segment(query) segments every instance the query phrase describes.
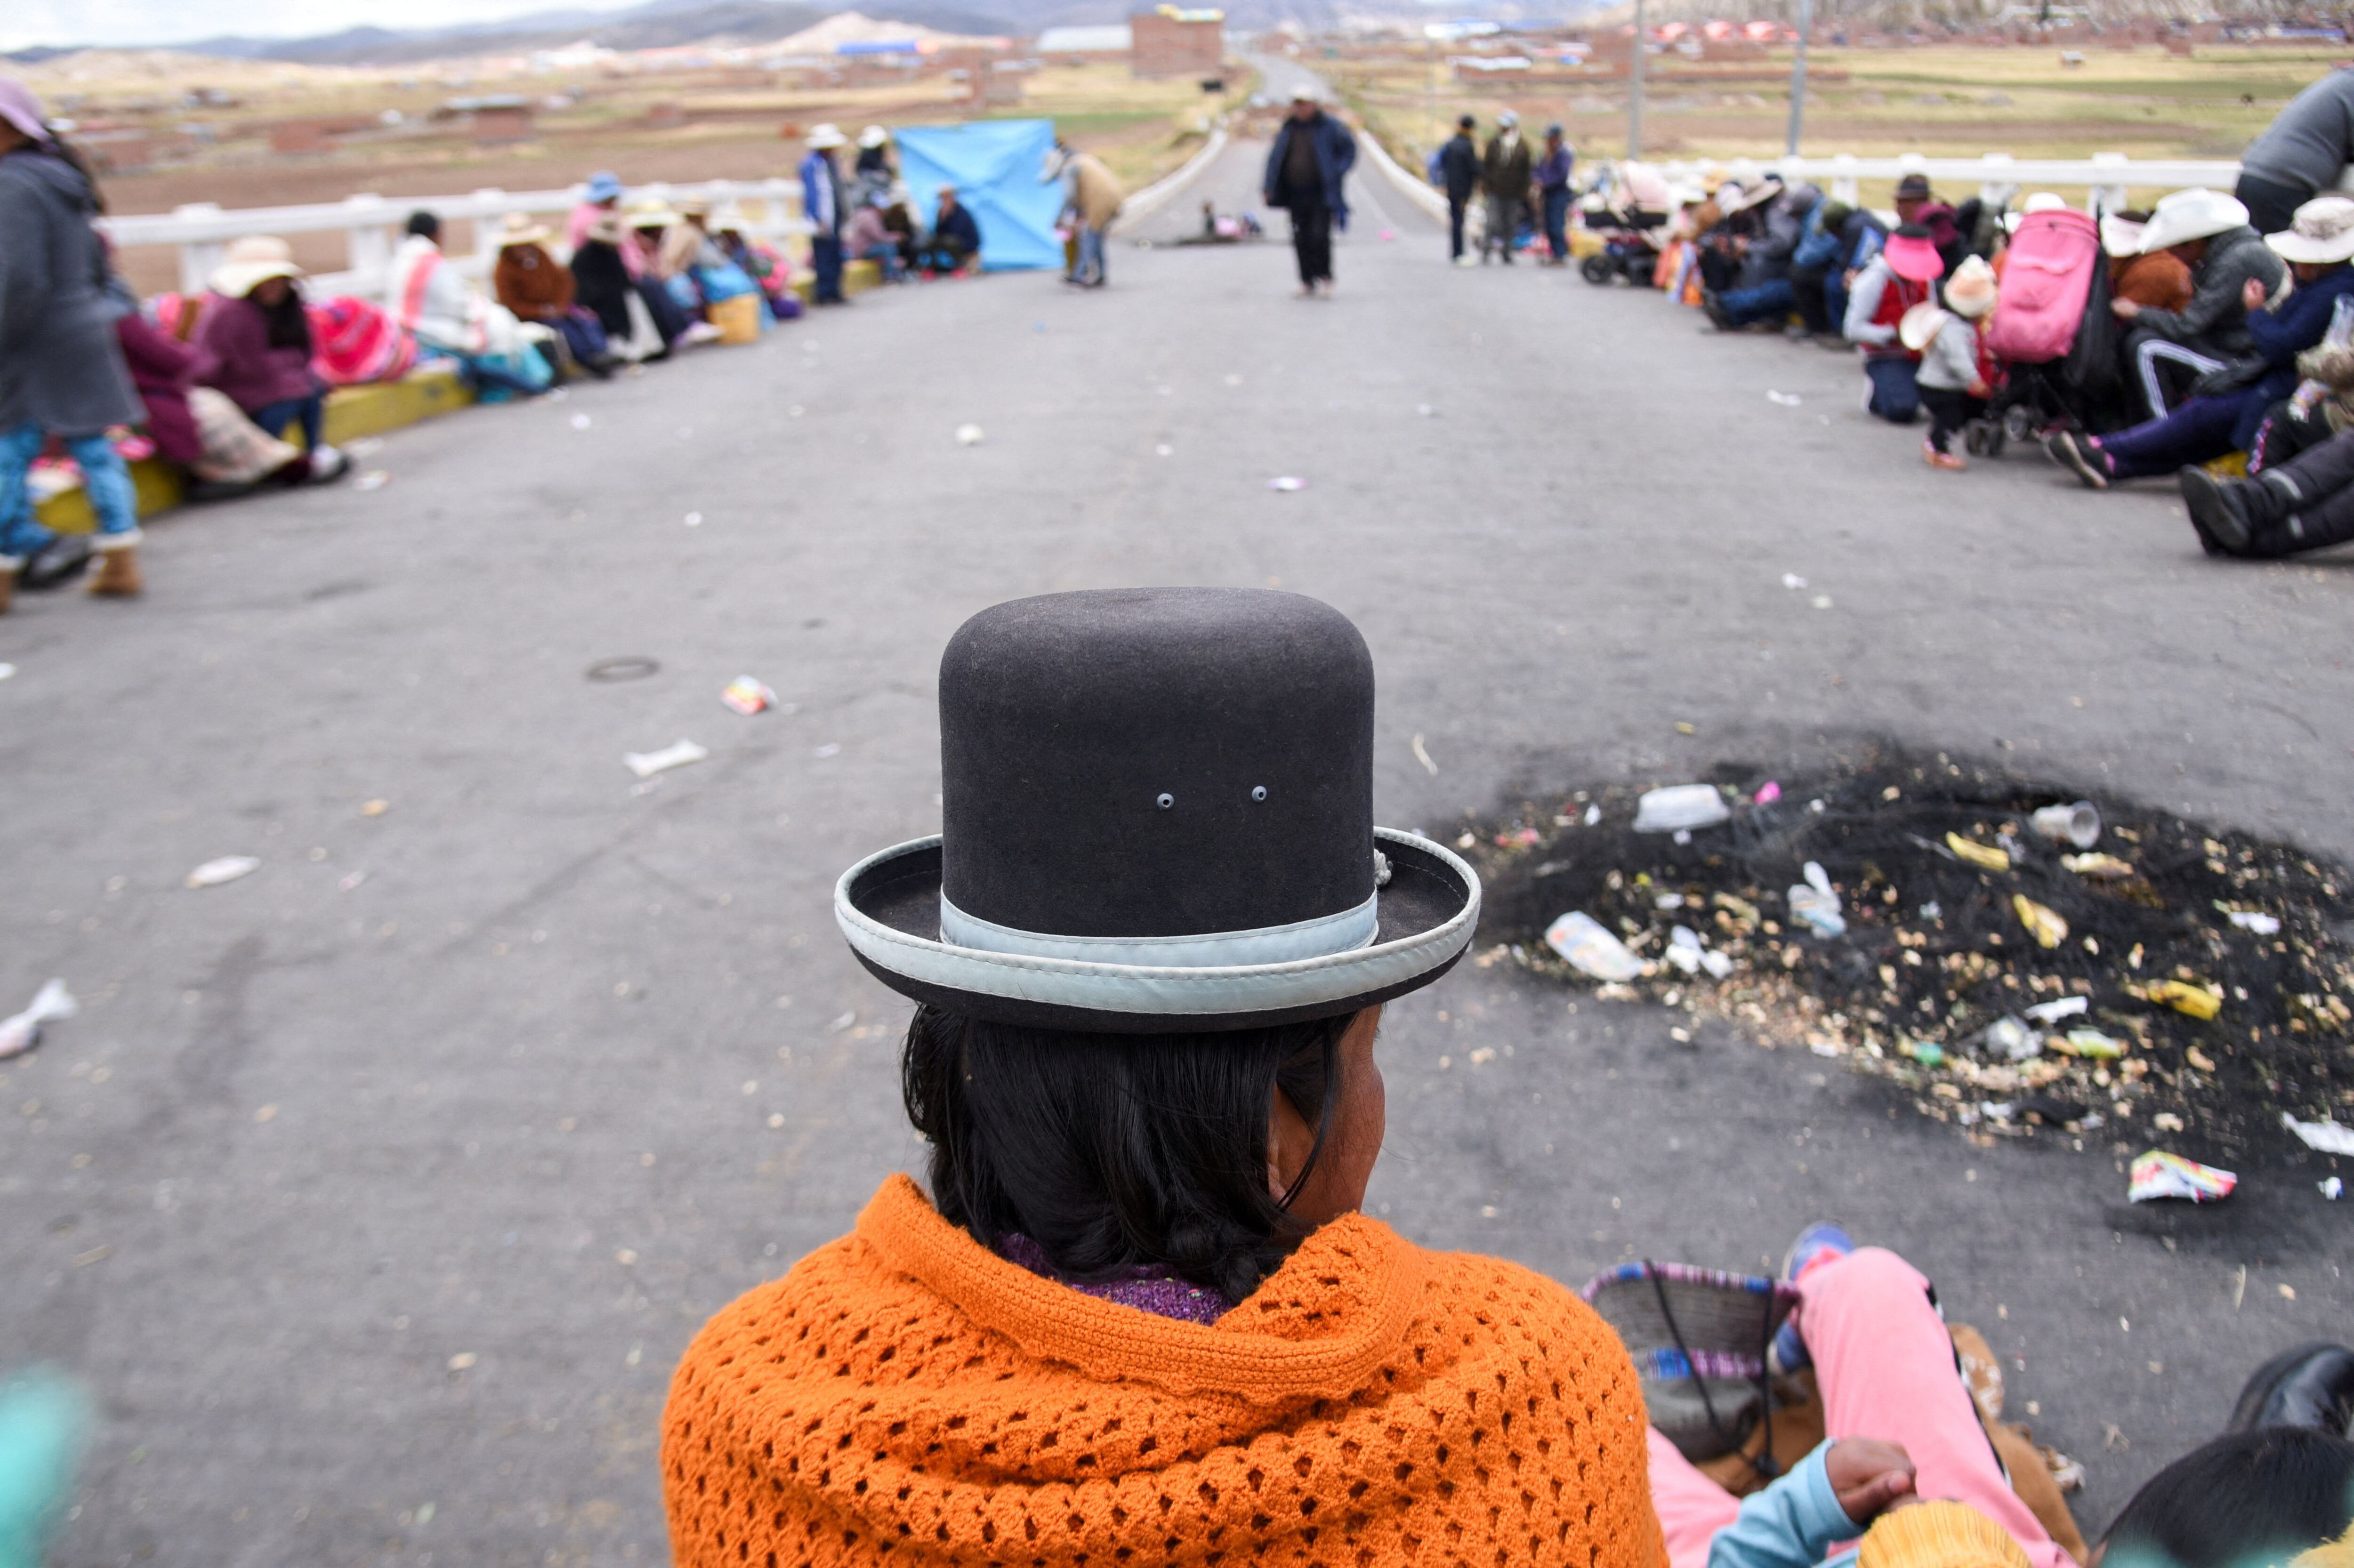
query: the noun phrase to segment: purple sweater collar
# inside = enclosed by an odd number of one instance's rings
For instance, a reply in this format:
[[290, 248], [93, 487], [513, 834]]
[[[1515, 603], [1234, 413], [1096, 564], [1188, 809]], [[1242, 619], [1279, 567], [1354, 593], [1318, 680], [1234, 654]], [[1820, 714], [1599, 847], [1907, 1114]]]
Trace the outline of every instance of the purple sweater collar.
[[1083, 1294], [1166, 1318], [1210, 1325], [1232, 1309], [1233, 1304], [1215, 1289], [1196, 1285], [1156, 1266], [1140, 1266], [1109, 1281], [1083, 1281], [1068, 1278], [1055, 1268], [1042, 1246], [1031, 1238], [1016, 1234], [1000, 1238], [999, 1252], [1009, 1260], [1035, 1274], [1055, 1280]]

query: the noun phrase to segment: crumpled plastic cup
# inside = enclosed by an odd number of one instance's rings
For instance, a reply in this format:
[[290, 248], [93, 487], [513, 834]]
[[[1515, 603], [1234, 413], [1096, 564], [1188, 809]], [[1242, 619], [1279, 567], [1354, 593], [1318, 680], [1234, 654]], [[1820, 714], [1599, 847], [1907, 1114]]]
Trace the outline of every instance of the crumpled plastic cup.
[[1582, 911], [1571, 911], [1561, 916], [1545, 930], [1545, 943], [1576, 970], [1605, 981], [1622, 982], [1640, 977], [1643, 962], [1614, 935]]
[[1787, 895], [1792, 919], [1807, 926], [1818, 938], [1831, 938], [1845, 934], [1847, 927], [1840, 899], [1820, 863], [1809, 861], [1802, 867], [1806, 884], [1791, 885]]

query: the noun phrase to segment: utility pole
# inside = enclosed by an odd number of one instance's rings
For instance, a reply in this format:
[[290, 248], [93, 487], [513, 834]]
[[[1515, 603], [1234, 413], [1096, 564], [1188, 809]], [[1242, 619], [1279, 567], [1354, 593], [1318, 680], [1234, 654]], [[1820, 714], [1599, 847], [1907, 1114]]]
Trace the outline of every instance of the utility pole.
[[1630, 92], [1628, 144], [1628, 159], [1629, 163], [1639, 161], [1641, 154], [1644, 79], [1645, 0], [1636, 0], [1633, 39], [1630, 53]]
[[1798, 0], [1798, 18], [1789, 93], [1790, 102], [1786, 153], [1794, 158], [1799, 154], [1803, 129], [1807, 73], [1807, 54], [1811, 20], [1811, 0]]

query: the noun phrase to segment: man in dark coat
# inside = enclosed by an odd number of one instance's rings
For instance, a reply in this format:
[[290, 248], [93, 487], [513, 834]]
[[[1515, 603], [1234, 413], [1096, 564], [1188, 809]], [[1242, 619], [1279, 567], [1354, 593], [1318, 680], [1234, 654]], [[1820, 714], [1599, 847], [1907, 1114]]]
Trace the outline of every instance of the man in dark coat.
[[77, 160], [48, 130], [33, 95], [14, 80], [0, 78], [0, 609], [5, 609], [21, 567], [27, 568], [27, 586], [38, 586], [57, 536], [34, 520], [27, 479], [29, 465], [54, 435], [83, 469], [87, 493], [98, 518], [103, 566], [91, 588], [111, 595], [141, 591], [134, 548], [139, 539], [135, 498], [127, 468], [104, 434], [109, 426], [142, 423], [145, 412], [127, 372], [114, 323], [134, 302], [112, 275], [92, 221], [101, 209], [95, 187]]
[[1448, 206], [1450, 259], [1458, 264], [1465, 263], [1464, 228], [1466, 212], [1479, 182], [1481, 168], [1479, 154], [1474, 137], [1476, 123], [1474, 117], [1467, 113], [1460, 118], [1456, 134], [1442, 145], [1437, 157], [1437, 182], [1445, 192]]
[[1516, 113], [1509, 110], [1499, 112], [1497, 133], [1490, 140], [1484, 154], [1481, 177], [1487, 192], [1487, 230], [1482, 241], [1481, 260], [1486, 262], [1491, 251], [1499, 252], [1504, 264], [1512, 264], [1512, 248], [1532, 182], [1533, 159], [1531, 148], [1519, 131]]
[[1355, 138], [1336, 118], [1324, 112], [1313, 87], [1303, 86], [1293, 92], [1290, 114], [1276, 135], [1263, 180], [1262, 196], [1267, 206], [1288, 209], [1303, 297], [1331, 293], [1332, 284], [1331, 234], [1334, 227], [1346, 228], [1345, 176], [1356, 158]]

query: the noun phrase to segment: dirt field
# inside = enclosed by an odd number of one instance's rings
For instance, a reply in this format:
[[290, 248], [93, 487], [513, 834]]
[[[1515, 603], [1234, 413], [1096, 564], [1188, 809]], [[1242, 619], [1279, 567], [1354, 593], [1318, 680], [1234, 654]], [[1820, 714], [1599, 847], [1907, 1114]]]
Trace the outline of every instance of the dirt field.
[[[1908, 48], [1815, 48], [1809, 67], [1820, 73], [1808, 94], [1803, 152], [1812, 154], [1974, 156], [1997, 150], [2020, 157], [2084, 157], [2097, 151], [2137, 157], [2233, 158], [2293, 95], [2340, 58], [2329, 52], [2213, 47], [2182, 58], [2156, 47], [2083, 48], [2081, 66], [2064, 66], [2059, 48], [1956, 46]], [[1603, 78], [1572, 82], [1459, 82], [1423, 58], [1388, 62], [1320, 61], [1394, 150], [1421, 158], [1461, 112], [1474, 113], [1486, 125], [1505, 106], [1533, 126], [1560, 122], [1588, 156], [1620, 156], [1626, 145], [1628, 85]], [[1769, 56], [1776, 82], [1746, 70], [1737, 84], [1654, 81], [1646, 95], [1643, 151], [1652, 157], [1766, 157], [1781, 153], [1788, 112], [1788, 49]], [[1681, 63], [1670, 59], [1652, 66], [1673, 73]]]

